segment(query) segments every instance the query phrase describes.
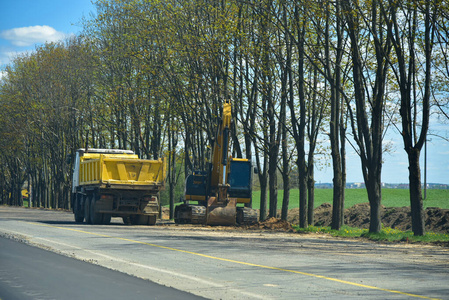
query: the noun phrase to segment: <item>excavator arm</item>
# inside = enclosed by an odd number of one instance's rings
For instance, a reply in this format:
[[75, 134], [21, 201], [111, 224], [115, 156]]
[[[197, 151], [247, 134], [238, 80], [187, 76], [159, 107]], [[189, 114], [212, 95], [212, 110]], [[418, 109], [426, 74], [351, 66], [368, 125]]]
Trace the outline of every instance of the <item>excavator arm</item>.
[[231, 104], [227, 101], [223, 106], [223, 112], [221, 121], [218, 127], [215, 141], [212, 152], [212, 158], [211, 162], [212, 166], [210, 186], [214, 189], [218, 188], [218, 184], [226, 184], [227, 177], [226, 173], [226, 169], [228, 164], [229, 156], [229, 139], [231, 123]]
[[211, 179], [211, 193], [208, 197], [206, 211], [206, 223], [213, 225], [234, 225], [236, 222], [236, 210], [237, 198], [229, 198], [228, 190], [230, 186], [227, 181], [228, 174], [227, 169], [229, 165], [229, 139], [231, 123], [231, 115], [232, 111], [230, 101], [223, 104], [223, 111], [221, 123], [219, 124], [216, 141], [213, 148]]

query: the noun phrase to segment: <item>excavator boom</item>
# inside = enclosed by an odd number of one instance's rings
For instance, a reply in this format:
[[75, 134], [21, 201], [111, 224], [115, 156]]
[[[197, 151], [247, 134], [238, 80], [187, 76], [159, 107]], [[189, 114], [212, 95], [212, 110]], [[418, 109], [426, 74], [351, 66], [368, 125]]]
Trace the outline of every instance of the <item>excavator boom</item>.
[[206, 211], [206, 224], [213, 225], [235, 225], [236, 221], [236, 209], [237, 199], [228, 197], [228, 190], [230, 186], [227, 182], [227, 170], [229, 157], [229, 139], [231, 123], [231, 116], [232, 112], [230, 103], [226, 102], [223, 106], [222, 122], [219, 124], [216, 141], [213, 148], [212, 168], [211, 177], [211, 185], [210, 185], [212, 193], [208, 196]]

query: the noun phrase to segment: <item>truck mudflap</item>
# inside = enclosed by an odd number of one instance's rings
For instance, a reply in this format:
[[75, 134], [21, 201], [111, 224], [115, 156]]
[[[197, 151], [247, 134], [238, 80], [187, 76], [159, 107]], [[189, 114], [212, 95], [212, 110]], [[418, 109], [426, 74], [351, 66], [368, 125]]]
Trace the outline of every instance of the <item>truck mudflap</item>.
[[220, 201], [215, 197], [209, 197], [206, 210], [206, 225], [235, 225], [236, 221], [237, 207], [236, 209], [237, 199], [235, 198], [226, 198], [222, 201]]

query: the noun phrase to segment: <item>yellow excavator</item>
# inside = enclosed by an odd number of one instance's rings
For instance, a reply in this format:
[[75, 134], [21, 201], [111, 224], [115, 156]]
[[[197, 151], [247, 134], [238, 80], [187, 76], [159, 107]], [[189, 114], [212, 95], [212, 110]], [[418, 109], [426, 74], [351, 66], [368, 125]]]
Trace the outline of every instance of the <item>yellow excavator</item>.
[[230, 102], [226, 102], [223, 106], [222, 118], [218, 127], [216, 138], [213, 142], [211, 160], [207, 171], [195, 171], [186, 178], [185, 194], [183, 203], [175, 207], [175, 222], [179, 224], [235, 225], [236, 224], [251, 224], [257, 222], [258, 218], [257, 211], [251, 208], [252, 180], [252, 168], [251, 163], [248, 159], [234, 158], [230, 157], [229, 144], [232, 108]]

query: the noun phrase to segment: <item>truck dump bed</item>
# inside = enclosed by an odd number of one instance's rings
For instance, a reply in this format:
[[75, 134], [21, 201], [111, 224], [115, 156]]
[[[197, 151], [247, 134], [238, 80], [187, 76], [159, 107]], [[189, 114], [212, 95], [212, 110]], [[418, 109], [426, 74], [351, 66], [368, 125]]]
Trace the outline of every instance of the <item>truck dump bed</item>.
[[165, 182], [165, 160], [149, 160], [141, 159], [130, 150], [110, 149], [77, 149], [74, 167], [72, 190], [72, 205], [76, 223], [85, 221], [90, 224], [109, 224], [112, 217], [122, 217], [125, 224], [142, 225], [155, 225], [160, 206], [159, 192], [163, 189]]
[[80, 158], [79, 179], [79, 186], [94, 185], [100, 185], [101, 187], [121, 189], [150, 189], [159, 190], [164, 185], [165, 175], [165, 164], [163, 160], [145, 160], [139, 159], [137, 155], [133, 154], [114, 154], [92, 153], [86, 153]]

